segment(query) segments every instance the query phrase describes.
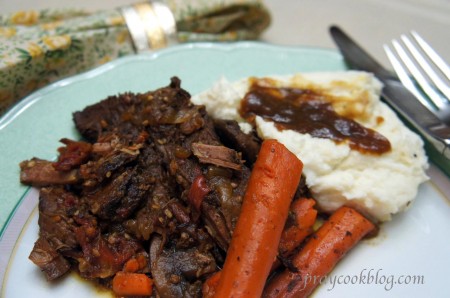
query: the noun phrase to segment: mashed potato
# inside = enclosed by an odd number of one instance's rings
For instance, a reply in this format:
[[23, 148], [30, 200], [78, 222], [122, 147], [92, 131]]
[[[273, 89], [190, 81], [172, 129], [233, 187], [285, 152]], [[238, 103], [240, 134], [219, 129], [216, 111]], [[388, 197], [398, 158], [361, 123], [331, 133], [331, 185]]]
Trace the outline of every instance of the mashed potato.
[[[390, 141], [392, 150], [380, 155], [366, 154], [351, 149], [347, 143], [336, 143], [329, 139], [318, 138], [291, 130], [278, 130], [273, 122], [264, 120], [260, 117], [256, 117], [256, 127], [258, 135], [263, 139], [274, 138], [281, 142], [303, 162], [306, 181], [321, 209], [329, 213], [343, 205], [352, 206], [381, 221], [391, 220], [391, 215], [406, 209], [417, 195], [418, 186], [428, 179], [425, 172], [428, 166], [422, 140], [402, 123], [391, 109], [379, 99], [382, 85], [372, 74], [354, 71], [346, 72], [320, 73], [307, 73], [290, 76], [263, 79], [265, 84], [276, 87], [287, 87], [310, 88], [328, 96], [333, 107], [338, 114], [349, 117], [366, 127], [376, 130]], [[223, 78], [208, 90], [192, 98], [195, 104], [204, 104], [211, 115], [216, 118], [233, 119], [238, 121], [243, 131], [251, 130], [251, 125], [241, 118], [237, 110], [250, 85], [250, 78], [231, 83]]]

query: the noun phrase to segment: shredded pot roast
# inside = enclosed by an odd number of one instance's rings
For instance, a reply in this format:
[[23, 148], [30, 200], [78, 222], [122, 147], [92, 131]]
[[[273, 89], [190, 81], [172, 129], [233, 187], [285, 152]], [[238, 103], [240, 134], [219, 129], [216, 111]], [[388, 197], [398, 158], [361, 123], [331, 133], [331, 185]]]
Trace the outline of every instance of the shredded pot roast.
[[[235, 121], [213, 120], [207, 115], [204, 107], [191, 104], [189, 93], [180, 87], [180, 79], [173, 77], [169, 86], [143, 94], [126, 93], [118, 96], [113, 96], [73, 114], [73, 121], [83, 140], [62, 139], [57, 161], [48, 161], [35, 158], [21, 163], [21, 182], [40, 188], [39, 207], [39, 236], [29, 257], [43, 272], [50, 281], [59, 278], [71, 270], [75, 270], [83, 277], [110, 288], [113, 276], [131, 259], [137, 260], [137, 272], [151, 276], [155, 284], [154, 297], [201, 297], [201, 285], [207, 277], [221, 268], [239, 213], [251, 166], [259, 150], [260, 140], [253, 134], [244, 134]], [[298, 191], [307, 192], [304, 182]]]

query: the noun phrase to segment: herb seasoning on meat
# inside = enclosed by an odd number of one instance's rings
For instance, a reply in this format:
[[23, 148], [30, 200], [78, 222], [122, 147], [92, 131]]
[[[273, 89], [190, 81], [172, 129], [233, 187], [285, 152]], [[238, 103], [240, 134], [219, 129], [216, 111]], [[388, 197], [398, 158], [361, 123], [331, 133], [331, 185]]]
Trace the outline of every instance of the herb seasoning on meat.
[[[110, 97], [73, 114], [74, 122], [84, 141], [61, 140], [64, 145], [56, 162], [34, 158], [21, 163], [21, 182], [40, 188], [39, 209], [39, 236], [29, 257], [44, 272], [48, 280], [55, 280], [74, 268], [84, 278], [97, 281], [110, 288], [113, 277], [119, 272], [129, 270], [128, 262], [134, 263], [133, 273], [153, 277], [156, 297], [200, 297], [203, 280], [221, 266], [238, 216], [250, 171], [241, 159], [241, 153], [224, 146], [215, 131], [214, 123], [203, 107], [191, 103], [189, 93], [180, 87], [181, 81], [173, 77], [169, 86], [141, 94], [128, 93]], [[253, 136], [248, 136], [250, 142], [254, 142]], [[246, 138], [242, 132], [239, 138]]]
[[[39, 188], [39, 236], [28, 258], [42, 270], [49, 281], [56, 280], [72, 270], [77, 271], [80, 276], [112, 289], [119, 297], [124, 295], [120, 287], [131, 275], [148, 285], [144, 295], [163, 298], [182, 297], [201, 297], [205, 281], [222, 267], [241, 209], [242, 202], [253, 164], [259, 151], [261, 141], [256, 135], [242, 132], [235, 121], [211, 119], [203, 106], [192, 103], [188, 92], [181, 88], [181, 81], [174, 76], [169, 86], [141, 94], [127, 93], [110, 97], [73, 114], [74, 125], [84, 140], [76, 141], [63, 138], [57, 161], [50, 161], [34, 158], [21, 162], [21, 182]], [[294, 197], [298, 201], [311, 195], [303, 177]]]

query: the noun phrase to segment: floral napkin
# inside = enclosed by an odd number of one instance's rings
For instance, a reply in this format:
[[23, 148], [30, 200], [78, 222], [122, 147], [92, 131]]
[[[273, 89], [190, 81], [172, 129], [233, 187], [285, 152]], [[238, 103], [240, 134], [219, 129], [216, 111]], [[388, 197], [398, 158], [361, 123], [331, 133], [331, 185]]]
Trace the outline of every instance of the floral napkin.
[[[135, 54], [135, 49], [120, 8], [92, 13], [73, 9], [32, 11], [19, 11], [12, 14], [0, 16], [0, 115], [29, 93], [56, 80], [81, 72], [122, 56]], [[172, 10], [176, 22], [178, 42], [213, 41], [228, 41], [248, 39], [256, 39], [270, 25], [270, 14], [260, 0], [160, 0]]]

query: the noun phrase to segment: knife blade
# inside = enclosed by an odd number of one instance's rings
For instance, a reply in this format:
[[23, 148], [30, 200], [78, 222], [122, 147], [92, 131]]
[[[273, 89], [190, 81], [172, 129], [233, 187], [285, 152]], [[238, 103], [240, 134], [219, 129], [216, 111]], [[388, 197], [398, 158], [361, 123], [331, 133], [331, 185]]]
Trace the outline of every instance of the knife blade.
[[[333, 39], [350, 68], [370, 72], [374, 74], [383, 84], [382, 94], [382, 99], [408, 121], [436, 151], [432, 156], [440, 155], [446, 159], [443, 163], [447, 164], [444, 170], [450, 176], [450, 128], [416, 98], [398, 79], [398, 78], [373, 58], [369, 54], [341, 29], [336, 26], [330, 26], [330, 33]], [[442, 164], [442, 157], [440, 161]]]

